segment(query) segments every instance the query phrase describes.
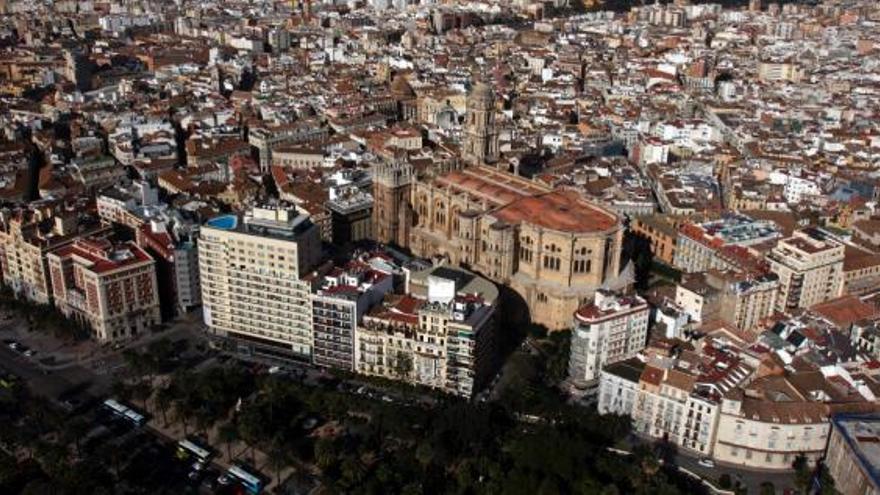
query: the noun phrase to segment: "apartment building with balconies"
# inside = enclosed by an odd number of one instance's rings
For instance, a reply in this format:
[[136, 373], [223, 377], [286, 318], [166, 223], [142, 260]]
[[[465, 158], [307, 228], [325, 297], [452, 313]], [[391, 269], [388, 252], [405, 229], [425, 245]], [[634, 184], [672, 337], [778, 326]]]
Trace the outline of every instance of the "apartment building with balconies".
[[767, 256], [771, 271], [779, 276], [780, 289], [775, 305], [776, 311], [789, 313], [796, 310], [813, 306], [841, 295], [843, 288], [843, 275], [844, 245], [836, 241], [817, 229], [806, 229], [794, 232], [791, 237], [781, 240]]
[[321, 247], [318, 229], [307, 217], [291, 207], [275, 206], [255, 208], [243, 214], [231, 214], [214, 218], [201, 227], [198, 246], [204, 322], [210, 335], [233, 342], [240, 353], [280, 359], [293, 359], [311, 363], [313, 342], [312, 329], [311, 282], [303, 279], [321, 259]]

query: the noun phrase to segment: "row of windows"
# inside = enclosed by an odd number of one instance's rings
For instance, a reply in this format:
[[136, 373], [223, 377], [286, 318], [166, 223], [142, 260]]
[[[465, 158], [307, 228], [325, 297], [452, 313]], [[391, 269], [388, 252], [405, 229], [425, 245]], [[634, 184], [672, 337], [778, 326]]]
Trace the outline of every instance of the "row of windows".
[[[588, 273], [591, 271], [592, 263], [592, 259], [575, 259], [573, 262], [572, 268], [575, 273]], [[556, 256], [549, 256], [545, 255], [543, 258], [543, 268], [551, 270], [560, 270], [561, 266], [561, 259]], [[530, 263], [533, 259], [533, 251], [525, 247], [521, 247], [520, 252], [520, 259], [525, 262]], [[591, 255], [591, 252], [584, 249], [584, 255]], [[579, 251], [577, 254], [580, 255]]]
[[543, 256], [543, 268], [557, 271], [560, 269], [561, 263], [560, 258], [553, 256]]

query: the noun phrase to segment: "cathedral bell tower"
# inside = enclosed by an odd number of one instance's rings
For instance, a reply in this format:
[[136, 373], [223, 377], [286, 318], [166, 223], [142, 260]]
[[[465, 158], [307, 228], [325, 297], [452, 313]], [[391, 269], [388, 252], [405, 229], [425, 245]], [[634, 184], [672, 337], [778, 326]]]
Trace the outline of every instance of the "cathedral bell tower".
[[414, 179], [414, 173], [411, 165], [405, 162], [377, 163], [374, 169], [373, 186], [373, 230], [377, 241], [387, 244], [394, 244], [405, 248], [409, 248], [409, 233], [412, 222], [412, 209], [410, 203], [410, 193]]
[[495, 123], [495, 95], [493, 89], [481, 81], [477, 81], [467, 98], [462, 156], [467, 164], [484, 164], [493, 163], [498, 160], [498, 138]]

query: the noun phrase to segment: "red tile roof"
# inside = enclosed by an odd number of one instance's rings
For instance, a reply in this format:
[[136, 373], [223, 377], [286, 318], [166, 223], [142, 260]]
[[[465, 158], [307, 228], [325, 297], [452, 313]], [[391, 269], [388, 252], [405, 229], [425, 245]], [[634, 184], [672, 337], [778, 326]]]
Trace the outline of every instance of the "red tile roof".
[[591, 232], [604, 231], [612, 228], [618, 224], [618, 218], [613, 214], [583, 199], [578, 193], [571, 191], [558, 190], [537, 196], [525, 197], [502, 208], [495, 213], [496, 217], [505, 222], [512, 224], [518, 224], [524, 222], [534, 224], [549, 229], [566, 232]]
[[124, 267], [131, 266], [153, 261], [151, 257], [142, 249], [132, 242], [115, 245], [105, 239], [86, 238], [78, 240], [74, 243], [56, 250], [54, 254], [62, 258], [76, 256], [90, 263], [89, 270], [95, 273], [103, 273], [116, 270]]
[[869, 319], [875, 319], [880, 317], [880, 312], [872, 305], [862, 301], [857, 297], [852, 295], [848, 295], [813, 306], [810, 310], [825, 318], [839, 328], [846, 329], [852, 324], [860, 320]]

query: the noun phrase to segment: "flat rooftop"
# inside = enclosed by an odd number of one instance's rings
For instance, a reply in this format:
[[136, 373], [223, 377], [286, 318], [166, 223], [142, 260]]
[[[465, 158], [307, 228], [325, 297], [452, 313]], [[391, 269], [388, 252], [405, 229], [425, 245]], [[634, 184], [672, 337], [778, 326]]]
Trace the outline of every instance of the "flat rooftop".
[[205, 227], [220, 230], [236, 232], [257, 236], [288, 240], [294, 240], [313, 225], [308, 215], [291, 210], [287, 211], [263, 209], [256, 209], [245, 214], [228, 214], [215, 217], [205, 222]]
[[835, 428], [838, 429], [871, 480], [872, 484], [876, 487], [880, 487], [880, 414], [840, 414], [832, 416], [832, 422]]

